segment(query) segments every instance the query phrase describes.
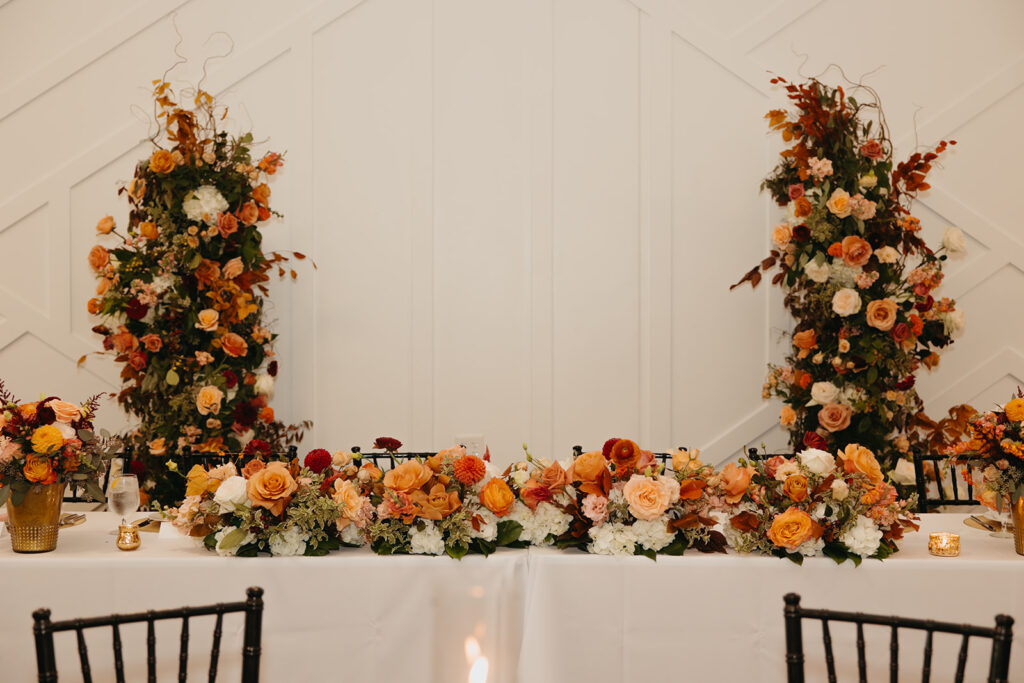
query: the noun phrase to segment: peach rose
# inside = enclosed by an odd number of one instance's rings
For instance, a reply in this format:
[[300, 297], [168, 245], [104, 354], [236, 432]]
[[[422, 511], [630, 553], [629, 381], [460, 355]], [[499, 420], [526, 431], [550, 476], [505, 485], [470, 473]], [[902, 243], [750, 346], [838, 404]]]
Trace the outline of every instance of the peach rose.
[[217, 219], [217, 224], [216, 226], [220, 234], [224, 238], [226, 238], [238, 230], [238, 222], [234, 215], [229, 213], [219, 213]]
[[285, 463], [275, 461], [270, 463], [247, 480], [247, 492], [250, 500], [254, 506], [265, 508], [276, 516], [280, 516], [291, 499], [292, 494], [297, 490], [298, 485], [290, 473]]
[[31, 454], [27, 456], [23, 471], [25, 477], [27, 481], [40, 484], [51, 484], [56, 482], [57, 478], [56, 474], [52, 468], [50, 458], [43, 456], [39, 456]]
[[362, 519], [363, 498], [360, 496], [359, 489], [349, 480], [336, 479], [334, 483], [334, 490], [330, 493], [333, 501], [342, 506], [341, 515], [336, 522], [337, 527], [340, 531], [353, 522], [359, 526]]
[[564, 488], [567, 483], [566, 471], [558, 462], [554, 462], [543, 470], [540, 476], [540, 483], [547, 487], [552, 493], [557, 492]]
[[860, 267], [866, 265], [870, 258], [872, 253], [872, 248], [868, 242], [859, 236], [851, 235], [844, 238], [841, 243], [843, 260], [849, 265], [855, 267]]
[[772, 233], [772, 242], [778, 247], [784, 247], [789, 244], [792, 238], [792, 231], [789, 225], [785, 223], [782, 223], [775, 226]]
[[879, 463], [872, 451], [858, 444], [849, 444], [839, 455], [842, 460], [844, 471], [849, 474], [858, 473], [865, 475], [873, 486], [879, 483], [884, 479]]
[[671, 494], [660, 482], [645, 476], [634, 474], [628, 481], [623, 489], [623, 495], [629, 506], [630, 513], [638, 519], [648, 521], [655, 520], [663, 514], [671, 503]]
[[97, 233], [102, 234], [109, 234], [115, 228], [115, 222], [112, 216], [108, 215], [98, 221], [96, 228]]
[[780, 411], [780, 425], [785, 427], [792, 426], [796, 421], [796, 414], [793, 408], [788, 405], [783, 405]]
[[196, 403], [198, 411], [201, 415], [215, 415], [221, 411], [221, 402], [224, 397], [224, 393], [220, 389], [213, 385], [206, 385], [199, 392], [196, 399]]
[[511, 510], [515, 502], [515, 495], [505, 481], [496, 477], [488, 481], [479, 494], [479, 498], [482, 504], [496, 516], [501, 517], [506, 516]]
[[839, 218], [844, 218], [849, 216], [852, 210], [849, 193], [842, 189], [835, 189], [826, 204], [826, 206], [832, 214]]
[[158, 149], [152, 153], [149, 163], [149, 170], [155, 173], [162, 174], [168, 173], [174, 169], [175, 163], [172, 153], [166, 150]]
[[54, 411], [57, 421], [65, 424], [69, 424], [81, 418], [81, 409], [78, 405], [60, 400], [50, 400], [47, 405]]
[[264, 183], [262, 183], [252, 190], [252, 197], [258, 204], [267, 205], [271, 192], [269, 187]]
[[88, 262], [93, 271], [98, 272], [102, 271], [110, 262], [109, 253], [107, 249], [100, 245], [93, 246], [88, 255]]
[[893, 326], [896, 320], [897, 306], [893, 300], [887, 298], [880, 300], [876, 300], [869, 302], [866, 311], [867, 324], [882, 331], [889, 331]]
[[108, 278], [101, 278], [97, 284], [96, 293], [98, 296], [102, 296], [106, 294], [112, 286], [112, 281]]
[[228, 356], [235, 357], [243, 357], [247, 354], [248, 350], [247, 344], [241, 336], [235, 333], [228, 333], [221, 338], [221, 347]]
[[786, 478], [783, 485], [783, 492], [792, 500], [798, 503], [807, 498], [808, 492], [808, 482], [805, 476], [798, 474], [793, 474]]
[[720, 473], [721, 485], [726, 494], [725, 498], [726, 502], [733, 504], [739, 502], [743, 497], [747, 491], [754, 471], [753, 467], [739, 467], [734, 463], [730, 462], [723, 467]]
[[799, 349], [798, 358], [806, 358], [813, 349], [817, 348], [817, 343], [816, 332], [812, 329], [808, 329], [793, 334], [793, 345]]
[[241, 475], [246, 479], [250, 478], [266, 467], [266, 462], [257, 458], [249, 461], [241, 470]]
[[821, 426], [828, 431], [833, 433], [841, 431], [849, 427], [854, 409], [847, 405], [835, 403], [828, 403], [818, 412], [818, 421]]
[[811, 519], [807, 513], [794, 507], [790, 507], [784, 512], [776, 515], [767, 534], [768, 538], [777, 546], [793, 551], [807, 541], [821, 537], [823, 531], [821, 527]]
[[212, 332], [216, 330], [219, 324], [219, 311], [212, 309], [203, 309], [198, 313], [197, 320], [195, 327], [205, 331]]
[[159, 235], [159, 231], [157, 225], [151, 221], [145, 221], [139, 224], [139, 231], [140, 235], [148, 240], [152, 241], [157, 239]]
[[860, 295], [856, 290], [849, 288], [842, 288], [835, 293], [832, 302], [833, 311], [838, 315], [842, 317], [846, 317], [858, 313], [861, 309], [862, 301]]
[[384, 474], [383, 483], [385, 487], [400, 492], [409, 493], [422, 487], [432, 478], [434, 472], [428, 467], [415, 460], [407, 460]]
[[238, 211], [238, 217], [244, 225], [252, 225], [256, 223], [259, 217], [259, 212], [257, 206], [252, 202], [246, 202]]
[[1010, 422], [1020, 422], [1024, 421], [1024, 399], [1020, 398], [1015, 398], [1007, 403], [1004, 408], [1005, 415]]
[[573, 481], [577, 481], [587, 483], [591, 483], [597, 481], [607, 469], [607, 462], [600, 451], [592, 451], [583, 454], [576, 458], [570, 467], [569, 472]]
[[240, 257], [235, 257], [223, 265], [222, 272], [222, 276], [224, 279], [231, 280], [235, 278], [244, 271], [244, 266]]
[[438, 482], [431, 489], [428, 494], [420, 490], [413, 491], [410, 495], [411, 499], [418, 509], [418, 516], [436, 521], [445, 518], [461, 506], [457, 492], [447, 492], [444, 485]]
[[147, 446], [150, 454], [154, 456], [163, 456], [166, 452], [166, 440], [162, 437], [147, 442]]

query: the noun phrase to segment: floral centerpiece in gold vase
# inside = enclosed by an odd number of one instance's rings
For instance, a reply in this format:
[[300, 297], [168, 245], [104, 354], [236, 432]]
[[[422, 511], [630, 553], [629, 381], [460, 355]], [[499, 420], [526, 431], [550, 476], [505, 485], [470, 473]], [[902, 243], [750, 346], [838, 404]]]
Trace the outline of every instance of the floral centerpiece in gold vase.
[[106, 443], [94, 434], [92, 424], [98, 405], [99, 396], [94, 396], [80, 406], [52, 397], [29, 403], [18, 402], [0, 380], [0, 503], [6, 503], [12, 545], [14, 552], [47, 552], [55, 549], [62, 501], [65, 487], [69, 481], [84, 489], [87, 495], [102, 501], [103, 495], [98, 483], [107, 459]]

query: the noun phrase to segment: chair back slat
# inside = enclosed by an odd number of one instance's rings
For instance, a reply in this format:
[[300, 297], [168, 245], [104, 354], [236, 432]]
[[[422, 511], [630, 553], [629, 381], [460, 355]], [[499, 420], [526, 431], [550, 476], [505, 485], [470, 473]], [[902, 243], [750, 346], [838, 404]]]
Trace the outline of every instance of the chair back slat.
[[178, 675], [179, 683], [186, 683], [187, 679], [188, 641], [189, 643], [189, 617], [186, 613], [182, 619], [182, 623], [180, 639], [179, 662], [179, 673]]
[[786, 657], [788, 679], [789, 683], [804, 683], [804, 658], [802, 644], [802, 622], [799, 605], [800, 597], [793, 593], [784, 596], [785, 606], [784, 612], [785, 620]]
[[263, 589], [259, 587], [249, 587], [247, 591], [245, 630], [245, 634], [243, 650], [243, 664], [242, 683], [258, 683], [259, 677], [259, 667], [261, 651], [261, 639], [263, 603]]
[[822, 620], [822, 630], [826, 661], [828, 679], [829, 683], [836, 683], [836, 678], [835, 665], [832, 645], [832, 641], [829, 629], [828, 620]]
[[965, 634], [963, 635], [961, 647], [958, 654], [957, 667], [955, 678], [956, 683], [963, 683], [965, 672], [969, 641], [969, 634]]
[[898, 626], [894, 623], [891, 628], [890, 649], [890, 683], [898, 683], [899, 663], [898, 665], [899, 654], [898, 631]]
[[33, 611], [33, 631], [36, 649], [38, 679], [40, 683], [56, 683], [57, 675], [53, 645], [52, 628], [50, 619], [51, 611], [45, 608]]
[[76, 627], [77, 644], [83, 683], [91, 683], [91, 669], [88, 654], [87, 646], [84, 638], [84, 634], [81, 626]]
[[929, 629], [927, 632], [922, 670], [922, 683], [930, 683], [931, 665], [933, 646], [933, 631]]
[[209, 683], [214, 683], [216, 678], [220, 649], [220, 644], [222, 633], [223, 612], [218, 611], [213, 634], [213, 642], [211, 652], [211, 658], [209, 670]]
[[863, 623], [857, 621], [856, 626], [857, 648], [859, 683], [866, 683], [867, 679], [866, 668], [866, 663], [865, 642], [863, 630]]
[[990, 666], [990, 672], [989, 683], [1008, 683], [1009, 661], [1012, 644], [1012, 631], [1013, 619], [1004, 615], [996, 615], [996, 629]]
[[[974, 506], [982, 504], [975, 497], [973, 483], [970, 476], [963, 472], [958, 472], [958, 467], [954, 465], [948, 466], [951, 494], [947, 495], [943, 482], [942, 467], [947, 464], [949, 459], [946, 455], [923, 453], [915, 453], [913, 459], [915, 482], [918, 498], [918, 511], [924, 513], [937, 506], [947, 505], [954, 506]], [[935, 474], [935, 481], [937, 489], [936, 497], [929, 497], [928, 491], [929, 475], [924, 468], [929, 462], [932, 466], [932, 470]], [[966, 485], [966, 497], [962, 494], [960, 489], [961, 479]]]
[[147, 614], [147, 677], [148, 683], [156, 683], [156, 652], [155, 647], [156, 643], [155, 632], [155, 623], [152, 609]]
[[118, 624], [114, 623], [112, 627], [113, 631], [113, 645], [115, 669], [115, 675], [117, 683], [124, 683], [124, 669], [122, 649], [122, 643]]

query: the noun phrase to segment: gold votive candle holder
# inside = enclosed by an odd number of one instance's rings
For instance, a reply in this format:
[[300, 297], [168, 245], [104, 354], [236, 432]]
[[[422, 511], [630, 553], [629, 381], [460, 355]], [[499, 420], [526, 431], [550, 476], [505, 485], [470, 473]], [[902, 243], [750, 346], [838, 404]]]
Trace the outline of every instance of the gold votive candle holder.
[[946, 532], [936, 532], [929, 535], [928, 549], [931, 555], [946, 557], [954, 557], [959, 555], [960, 551], [960, 537], [958, 534]]

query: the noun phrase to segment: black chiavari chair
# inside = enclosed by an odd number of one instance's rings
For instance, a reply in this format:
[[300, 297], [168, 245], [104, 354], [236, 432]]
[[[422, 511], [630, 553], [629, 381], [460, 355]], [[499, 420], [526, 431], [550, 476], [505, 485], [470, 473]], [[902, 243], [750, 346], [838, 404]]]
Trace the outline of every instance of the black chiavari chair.
[[987, 683], [1006, 683], [1009, 669], [1009, 660], [1011, 651], [1013, 618], [1006, 615], [996, 615], [994, 628], [901, 617], [804, 608], [800, 604], [800, 596], [794, 593], [784, 595], [787, 678], [789, 683], [804, 683], [804, 658], [802, 636], [802, 619], [821, 620], [828, 680], [832, 683], [836, 681], [836, 671], [829, 622], [844, 622], [856, 624], [858, 673], [860, 682], [866, 681], [866, 659], [863, 625], [877, 625], [890, 627], [890, 681], [897, 681], [899, 668], [899, 647], [898, 632], [900, 628], [926, 631], [921, 681], [929, 682], [932, 669], [933, 633], [945, 633], [963, 636], [957, 659], [956, 682], [963, 683], [970, 636], [993, 640]]
[[[948, 464], [950, 487], [950, 495], [947, 495], [943, 483], [944, 478], [942, 465], [949, 463], [949, 458], [943, 455], [933, 454], [915, 453], [913, 459], [916, 487], [918, 495], [918, 511], [924, 514], [939, 506], [977, 506], [982, 504], [975, 498], [972, 480], [961, 471], [967, 491], [966, 496], [962, 495], [958, 475], [958, 466], [954, 464]], [[925, 463], [931, 463], [937, 490], [937, 497], [928, 497], [928, 485], [929, 477], [925, 467]]]
[[[123, 683], [126, 679], [120, 632], [120, 625], [147, 622], [147, 681], [156, 682], [156, 648], [155, 621], [181, 619], [178, 681], [185, 681], [187, 676], [189, 633], [189, 620], [197, 616], [216, 615], [208, 677], [211, 682], [216, 679], [219, 658], [223, 616], [228, 613], [245, 612], [245, 624], [242, 667], [242, 683], [257, 683], [259, 679], [263, 601], [263, 588], [251, 587], [246, 590], [247, 598], [244, 602], [224, 603], [198, 607], [189, 607], [59, 621], [50, 621], [51, 610], [44, 608], [33, 612], [38, 679], [42, 683], [56, 682], [58, 678], [53, 637], [55, 632], [76, 631], [80, 668], [85, 683], [91, 683], [91, 667], [83, 630], [91, 628], [111, 627], [113, 631], [113, 643], [115, 674], [118, 683]], [[132, 675], [132, 680], [138, 680], [140, 676]]]

